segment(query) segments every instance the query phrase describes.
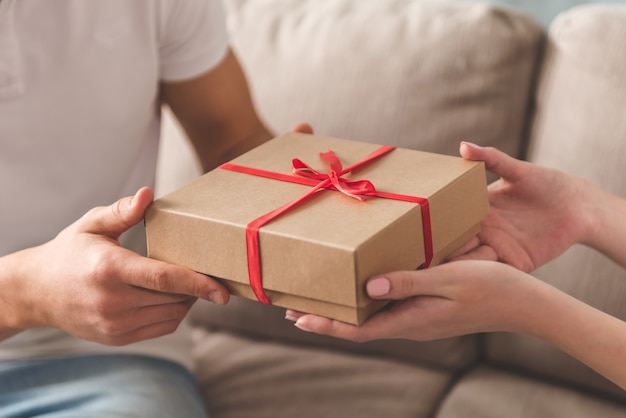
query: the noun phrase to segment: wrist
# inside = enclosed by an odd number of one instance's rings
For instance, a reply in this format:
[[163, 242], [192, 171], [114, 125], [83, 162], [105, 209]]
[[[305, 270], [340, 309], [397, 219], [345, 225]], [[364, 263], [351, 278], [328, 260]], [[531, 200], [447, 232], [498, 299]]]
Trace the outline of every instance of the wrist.
[[33, 277], [28, 271], [32, 269], [33, 263], [32, 256], [35, 249], [27, 249], [1, 257], [0, 258], [0, 287], [2, 290], [0, 293], [0, 310], [2, 314], [0, 317], [0, 340], [5, 334], [13, 335], [24, 330], [44, 325], [35, 320], [36, 307], [31, 296], [33, 293], [32, 284], [28, 277]]
[[602, 189], [590, 181], [580, 178], [580, 182], [584, 184], [585, 190], [585, 194], [581, 193], [582, 207], [580, 218], [583, 225], [581, 236], [578, 242], [591, 247], [608, 255], [615, 251], [616, 246], [623, 247], [623, 239], [626, 235], [626, 227], [623, 220], [626, 213], [626, 202], [614, 195]]
[[578, 242], [596, 249], [601, 249], [605, 246], [604, 242], [606, 238], [615, 234], [615, 227], [619, 225], [619, 222], [615, 222], [624, 214], [616, 213], [615, 209], [618, 203], [616, 197], [605, 191], [589, 180], [582, 178], [576, 178], [580, 188], [579, 199], [581, 203], [581, 208], [578, 216], [581, 226]]
[[546, 329], [555, 309], [555, 305], [561, 292], [557, 289], [533, 276], [529, 276], [524, 279], [524, 291], [517, 291], [514, 299], [517, 303], [510, 305], [512, 312], [509, 331], [535, 336], [535, 337], [545, 339], [546, 334], [550, 332]]

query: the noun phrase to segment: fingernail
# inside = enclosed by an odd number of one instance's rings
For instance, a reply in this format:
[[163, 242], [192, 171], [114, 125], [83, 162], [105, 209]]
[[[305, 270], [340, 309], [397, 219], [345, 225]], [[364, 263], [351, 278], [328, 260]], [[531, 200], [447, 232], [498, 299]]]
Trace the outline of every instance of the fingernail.
[[213, 291], [208, 294], [208, 299], [213, 302], [221, 305], [225, 304], [225, 300], [220, 291]]
[[295, 322], [296, 320], [305, 315], [304, 313], [288, 309], [285, 313], [285, 319]]
[[302, 323], [304, 321], [297, 320], [294, 324], [296, 327], [303, 331], [307, 332], [311, 332], [312, 331], [308, 328]]
[[389, 293], [391, 285], [389, 279], [382, 277], [378, 277], [380, 278], [375, 278], [368, 281], [366, 287], [367, 292], [369, 296], [375, 297], [379, 297], [387, 295]]
[[470, 147], [471, 148], [476, 149], [478, 150], [484, 148], [474, 143], [466, 141], [462, 141], [461, 143], [466, 145]]

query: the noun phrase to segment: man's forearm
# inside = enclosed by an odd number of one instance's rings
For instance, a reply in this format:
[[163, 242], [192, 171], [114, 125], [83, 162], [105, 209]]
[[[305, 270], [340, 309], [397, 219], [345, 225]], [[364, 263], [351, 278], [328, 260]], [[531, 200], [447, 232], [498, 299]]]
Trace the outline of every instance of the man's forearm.
[[272, 136], [261, 120], [255, 109], [245, 75], [234, 53], [230, 50], [222, 62], [214, 68], [193, 79], [172, 83], [161, 83], [161, 99], [169, 106], [190, 139], [205, 172], [269, 140]]
[[0, 258], [0, 313], [0, 342], [17, 334], [25, 329], [24, 322], [25, 313], [32, 311], [32, 307], [28, 307], [22, 296], [28, 289], [28, 283], [24, 275], [21, 271], [28, 266], [27, 254], [32, 250], [29, 249], [7, 255]]
[[[216, 141], [216, 146], [210, 150], [197, 149], [196, 151], [200, 160], [203, 171], [206, 172], [215, 168], [221, 164], [230, 160], [242, 154], [271, 139], [274, 135], [260, 122], [254, 128], [245, 132], [233, 132], [216, 130], [212, 132], [212, 137]], [[192, 141], [197, 144], [200, 141]]]

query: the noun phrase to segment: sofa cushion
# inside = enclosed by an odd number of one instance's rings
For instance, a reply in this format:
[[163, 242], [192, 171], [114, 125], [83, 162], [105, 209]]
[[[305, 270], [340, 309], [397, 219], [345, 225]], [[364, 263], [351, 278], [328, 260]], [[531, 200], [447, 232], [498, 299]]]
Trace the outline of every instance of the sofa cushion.
[[376, 418], [380, 417], [409, 418], [430, 417], [453, 378], [452, 374], [395, 362], [317, 350], [291, 347], [287, 345], [253, 340], [224, 333], [208, 334], [205, 329], [196, 329], [194, 356], [197, 362], [197, 378], [210, 415], [216, 418], [239, 418], [244, 417], [267, 418], [369, 417]]
[[292, 322], [285, 319], [285, 309], [273, 306], [263, 305], [257, 302], [232, 296], [228, 306], [217, 306], [205, 301], [198, 301], [192, 309], [192, 317], [196, 326], [201, 325], [209, 328], [226, 330], [261, 339], [282, 341], [307, 347], [318, 347], [384, 358], [390, 358], [409, 363], [427, 363], [434, 367], [450, 370], [464, 369], [474, 364], [479, 354], [479, 339], [475, 336], [443, 339], [426, 343], [422, 343], [400, 340], [384, 340], [360, 344], [304, 332], [295, 327]]
[[508, 371], [503, 372], [493, 368], [480, 367], [460, 379], [443, 401], [440, 409], [435, 418], [528, 418], [552, 418], [556, 417], [579, 418], [599, 417], [606, 418], [616, 418], [626, 416], [626, 406], [559, 385], [554, 385], [541, 379], [536, 379], [530, 376], [517, 375]]
[[[537, 111], [528, 156], [531, 161], [589, 178], [614, 193], [626, 197], [626, 85], [626, 5], [614, 6], [580, 6], [560, 15], [551, 28], [544, 67], [539, 85], [536, 103]], [[538, 270], [535, 274], [542, 279], [589, 304], [626, 321], [626, 270], [591, 249], [577, 245], [555, 261]], [[514, 334], [498, 334], [487, 338], [488, 357], [493, 361], [527, 369], [580, 386], [613, 394], [626, 400], [625, 392], [562, 352], [538, 340]]]

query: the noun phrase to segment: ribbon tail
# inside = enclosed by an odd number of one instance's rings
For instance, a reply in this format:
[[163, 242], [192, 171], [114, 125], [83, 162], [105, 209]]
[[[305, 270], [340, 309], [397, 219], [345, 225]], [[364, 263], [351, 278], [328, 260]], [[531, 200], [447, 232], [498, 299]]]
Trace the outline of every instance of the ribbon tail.
[[356, 199], [360, 201], [366, 200], [359, 194], [363, 191], [355, 188], [348, 188], [344, 187], [344, 183], [340, 179], [336, 177], [330, 177], [330, 181], [336, 190], [340, 192], [349, 197]]
[[248, 262], [248, 270], [251, 288], [259, 301], [265, 304], [272, 304], [263, 287], [259, 232], [260, 228], [307, 199], [319, 190], [326, 187], [329, 180], [320, 183], [299, 198], [263, 215], [249, 223], [246, 228], [246, 243]]

